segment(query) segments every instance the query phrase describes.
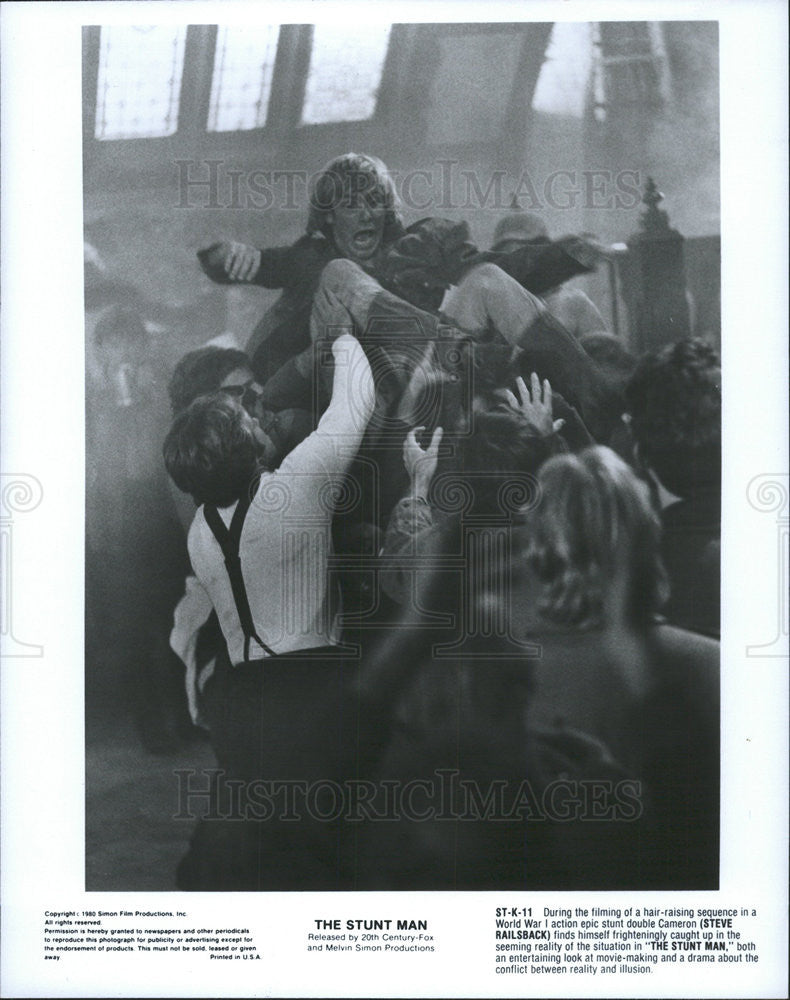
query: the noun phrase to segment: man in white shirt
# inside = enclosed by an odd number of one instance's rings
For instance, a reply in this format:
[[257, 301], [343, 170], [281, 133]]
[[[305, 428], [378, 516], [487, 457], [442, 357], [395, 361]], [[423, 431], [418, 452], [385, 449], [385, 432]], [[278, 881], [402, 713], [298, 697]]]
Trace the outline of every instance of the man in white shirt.
[[271, 440], [237, 400], [222, 393], [200, 398], [175, 420], [165, 444], [166, 466], [177, 485], [201, 504], [190, 528], [188, 546], [193, 569], [208, 594], [220, 620], [232, 664], [251, 659], [221, 545], [206, 518], [214, 507], [225, 529], [231, 525], [239, 500], [257, 479], [257, 487], [243, 521], [238, 543], [242, 579], [256, 635], [253, 658], [335, 644], [337, 635], [327, 578], [327, 563], [331, 547], [332, 489], [349, 469], [374, 406], [373, 381], [367, 359], [356, 338], [344, 333], [332, 343], [334, 366], [332, 398], [315, 431], [296, 447], [275, 471], [265, 468], [273, 450]]
[[[189, 853], [179, 868], [178, 887], [196, 890], [340, 888], [340, 854], [349, 849], [333, 826], [315, 815], [316, 806], [305, 790], [344, 780], [354, 758], [361, 706], [354, 684], [359, 662], [337, 647], [338, 632], [328, 568], [331, 545], [331, 523], [338, 491], [359, 445], [374, 407], [374, 385], [367, 357], [355, 338], [344, 332], [331, 345], [334, 367], [331, 401], [314, 432], [271, 471], [271, 441], [237, 399], [221, 393], [199, 398], [175, 420], [164, 446], [166, 466], [177, 485], [201, 504], [190, 529], [188, 545], [193, 569], [215, 608], [228, 647], [229, 664], [220, 667], [205, 688], [205, 712], [220, 770], [215, 782], [217, 812], [199, 824]], [[329, 356], [328, 342], [315, 347]]]

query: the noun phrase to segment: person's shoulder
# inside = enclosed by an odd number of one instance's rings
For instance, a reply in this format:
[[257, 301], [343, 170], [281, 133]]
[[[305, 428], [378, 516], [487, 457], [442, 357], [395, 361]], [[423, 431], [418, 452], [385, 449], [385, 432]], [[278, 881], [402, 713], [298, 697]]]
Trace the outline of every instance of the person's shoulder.
[[206, 540], [210, 532], [205, 516], [203, 506], [199, 506], [195, 511], [187, 532], [187, 545], [190, 556], [193, 560], [197, 556], [198, 558], [205, 548]]
[[[187, 539], [191, 551], [192, 545], [204, 545], [206, 541], [214, 539], [214, 534], [205, 515], [205, 509], [202, 504], [197, 509], [189, 529]], [[218, 509], [220, 518], [228, 527], [236, 508], [235, 500], [230, 506]]]
[[548, 291], [543, 296], [547, 303], [556, 306], [560, 306], [570, 311], [582, 314], [594, 306], [590, 299], [582, 289], [562, 284]]
[[691, 664], [718, 669], [720, 658], [720, 643], [717, 639], [668, 624], [661, 623], [655, 625], [651, 630], [652, 644], [663, 664], [680, 669]]
[[693, 706], [696, 720], [715, 729], [718, 724], [719, 709], [721, 698], [721, 676], [720, 645], [718, 641], [700, 634], [669, 625], [659, 625], [652, 630], [652, 661], [658, 701], [664, 705], [663, 710], [671, 714], [676, 710], [683, 712], [683, 706]]
[[335, 253], [332, 243], [326, 237], [319, 233], [303, 233], [291, 246], [291, 250], [315, 257], [330, 259]]
[[721, 495], [720, 488], [717, 483], [714, 487], [701, 490], [692, 498], [681, 498], [666, 507], [662, 512], [662, 522], [665, 530], [675, 529], [680, 530], [692, 528], [703, 529], [708, 529], [714, 537], [718, 537], [720, 532], [721, 508]]
[[[310, 287], [316, 282], [326, 264], [336, 256], [336, 252], [331, 242], [320, 234], [304, 234], [289, 247], [284, 249], [284, 256], [280, 262], [281, 268], [287, 268], [287, 273], [281, 275], [284, 287], [302, 291], [305, 286]], [[303, 305], [309, 303], [311, 299], [305, 299]]]
[[277, 469], [262, 473], [256, 491], [245, 518], [245, 537], [262, 532], [268, 532], [277, 518], [296, 516], [316, 490], [323, 484], [320, 468], [320, 457], [309, 444], [310, 439], [315, 435], [311, 435], [285, 457]]

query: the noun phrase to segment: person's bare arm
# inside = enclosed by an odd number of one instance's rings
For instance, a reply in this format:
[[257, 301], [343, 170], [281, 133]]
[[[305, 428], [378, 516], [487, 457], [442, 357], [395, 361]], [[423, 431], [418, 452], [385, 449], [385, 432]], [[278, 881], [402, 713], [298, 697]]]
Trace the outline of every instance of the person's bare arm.
[[345, 474], [358, 449], [374, 408], [375, 394], [373, 379], [368, 359], [356, 338], [349, 333], [343, 333], [331, 342], [331, 347], [324, 342], [316, 345], [320, 360], [328, 360], [327, 351], [331, 350], [334, 366], [331, 401], [321, 418], [315, 431], [287, 456], [278, 471], [286, 473], [311, 473], [322, 471], [330, 475]]
[[386, 559], [387, 565], [381, 574], [382, 590], [398, 603], [406, 604], [412, 596], [416, 582], [414, 558], [423, 555], [426, 541], [432, 536], [435, 521], [433, 511], [428, 501], [430, 486], [437, 467], [438, 453], [443, 434], [441, 427], [435, 429], [430, 444], [423, 450], [415, 435], [424, 428], [418, 427], [409, 431], [403, 445], [403, 460], [410, 479], [410, 491], [393, 508], [386, 531], [381, 555]]

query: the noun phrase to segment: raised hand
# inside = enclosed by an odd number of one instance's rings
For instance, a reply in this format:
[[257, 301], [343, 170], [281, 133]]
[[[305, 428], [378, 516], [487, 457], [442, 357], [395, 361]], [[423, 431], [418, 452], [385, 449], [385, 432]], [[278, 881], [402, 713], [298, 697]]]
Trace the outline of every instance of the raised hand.
[[236, 282], [248, 282], [253, 279], [261, 264], [261, 251], [255, 248], [239, 242], [226, 242], [218, 244], [217, 253], [222, 259], [225, 272], [230, 280]]
[[405, 468], [411, 480], [413, 494], [417, 496], [426, 497], [437, 466], [439, 446], [443, 435], [443, 430], [440, 426], [434, 430], [431, 441], [427, 448], [423, 449], [417, 440], [416, 433], [425, 429], [421, 426], [410, 430], [405, 439], [403, 447], [403, 459]]
[[552, 392], [549, 380], [544, 380], [542, 386], [538, 375], [533, 372], [530, 381], [531, 385], [529, 389], [521, 376], [516, 379], [516, 385], [519, 395], [519, 399], [507, 388], [505, 392], [509, 405], [520, 413], [539, 435], [546, 436], [558, 431], [564, 426], [564, 419], [553, 420]]

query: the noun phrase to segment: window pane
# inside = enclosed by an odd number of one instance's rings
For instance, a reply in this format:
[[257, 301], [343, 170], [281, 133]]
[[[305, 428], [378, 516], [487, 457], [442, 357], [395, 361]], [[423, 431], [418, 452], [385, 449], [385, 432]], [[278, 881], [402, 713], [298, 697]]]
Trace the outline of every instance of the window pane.
[[655, 43], [661, 36], [651, 31], [651, 24], [644, 22], [601, 22], [600, 27], [600, 49], [603, 68], [603, 86], [607, 109], [645, 106], [649, 107], [660, 102], [662, 95], [661, 66], [660, 51], [656, 50]]
[[207, 127], [209, 131], [232, 131], [259, 128], [266, 124], [272, 77], [279, 30], [278, 26], [251, 27], [220, 27], [218, 32]]
[[590, 24], [557, 22], [553, 27], [549, 43], [533, 97], [533, 108], [538, 111], [554, 114], [581, 117], [586, 107], [592, 64], [592, 33]]
[[[524, 36], [516, 32], [493, 33], [486, 31], [479, 34], [452, 34], [440, 36], [436, 50], [436, 66], [433, 81], [425, 97], [426, 141], [431, 145], [450, 145], [467, 142], [485, 143], [498, 141], [507, 127], [506, 114]], [[497, 87], [488, 85], [492, 65], [496, 67]]]
[[303, 124], [366, 120], [373, 115], [389, 40], [391, 26], [372, 26], [364, 25], [351, 29], [346, 24], [338, 26], [315, 25], [311, 58], [302, 117]]
[[167, 136], [175, 133], [178, 122], [178, 106], [183, 67], [186, 27], [123, 26], [119, 27], [102, 27], [98, 79], [95, 135], [97, 139], [114, 139]]

